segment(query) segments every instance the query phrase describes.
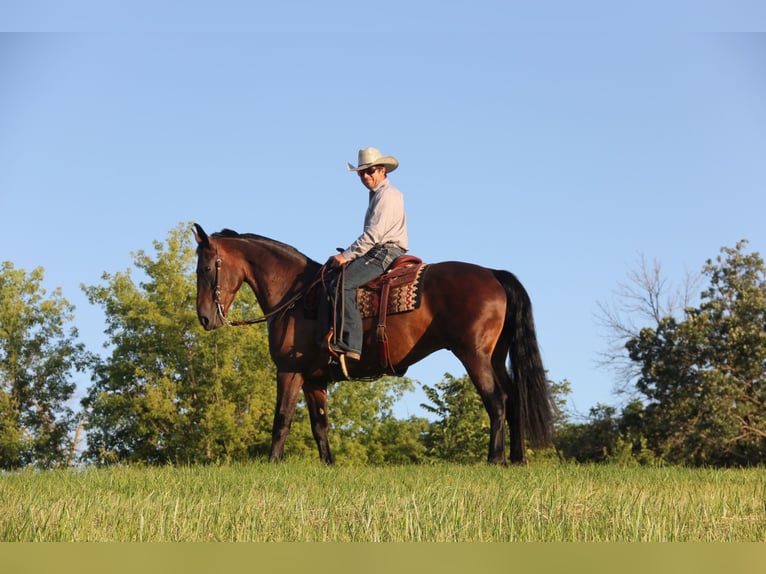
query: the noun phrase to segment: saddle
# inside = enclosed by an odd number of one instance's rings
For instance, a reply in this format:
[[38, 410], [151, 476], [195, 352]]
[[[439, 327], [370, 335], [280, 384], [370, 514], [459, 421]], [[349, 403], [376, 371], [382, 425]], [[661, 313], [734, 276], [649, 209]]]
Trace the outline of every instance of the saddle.
[[390, 268], [382, 275], [357, 289], [357, 305], [362, 313], [362, 317], [375, 316], [374, 312], [365, 314], [365, 304], [373, 310], [377, 308], [376, 340], [379, 346], [380, 364], [384, 369], [389, 369], [392, 374], [397, 374], [390, 361], [388, 349], [388, 340], [386, 330], [386, 319], [388, 314], [400, 313], [413, 310], [419, 306], [421, 291], [420, 286], [422, 274], [426, 266], [421, 259], [414, 256], [403, 255], [396, 259]]
[[[389, 315], [412, 311], [420, 306], [422, 289], [421, 288], [423, 273], [427, 265], [420, 258], [409, 255], [402, 255], [396, 259], [386, 272], [357, 289], [356, 302], [363, 318], [377, 317], [376, 330], [376, 340], [379, 346], [381, 367], [389, 369], [392, 374], [396, 374], [390, 362], [386, 329], [386, 320]], [[331, 320], [326, 317], [319, 317], [321, 308], [320, 299], [327, 299], [327, 294], [323, 292], [322, 286], [319, 284], [306, 295], [304, 308], [306, 318], [326, 321], [331, 325]], [[329, 327], [320, 323], [320, 332], [324, 333]], [[321, 342], [325, 345], [328, 337], [324, 336]], [[329, 313], [334, 313], [334, 309], [329, 309]]]
[[390, 268], [383, 274], [357, 289], [356, 301], [363, 318], [379, 316], [379, 322], [385, 323], [386, 315], [410, 311], [418, 307], [420, 303], [419, 279], [425, 266], [420, 258], [408, 255], [403, 255], [396, 259]]

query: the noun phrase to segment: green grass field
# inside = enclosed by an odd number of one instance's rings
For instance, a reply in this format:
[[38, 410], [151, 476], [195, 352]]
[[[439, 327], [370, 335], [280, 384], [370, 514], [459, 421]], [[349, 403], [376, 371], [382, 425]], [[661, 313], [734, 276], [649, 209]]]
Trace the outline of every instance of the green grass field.
[[766, 542], [766, 472], [762, 469], [736, 470], [701, 470], [670, 468], [631, 468], [545, 464], [504, 468], [442, 464], [423, 466], [326, 468], [317, 461], [292, 459], [278, 465], [256, 462], [244, 465], [147, 468], [113, 468], [0, 474], [0, 540], [5, 541], [351, 541], [488, 541], [679, 541]]

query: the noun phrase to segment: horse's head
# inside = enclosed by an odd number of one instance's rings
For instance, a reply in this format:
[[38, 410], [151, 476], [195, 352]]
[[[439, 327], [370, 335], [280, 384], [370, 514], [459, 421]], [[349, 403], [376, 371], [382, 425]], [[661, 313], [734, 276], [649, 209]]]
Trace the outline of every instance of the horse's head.
[[206, 330], [216, 329], [226, 324], [226, 316], [236, 293], [242, 284], [242, 274], [238, 272], [236, 265], [226, 261], [227, 253], [224, 246], [214, 237], [209, 237], [200, 225], [194, 223], [194, 235], [198, 245], [197, 250], [197, 293], [196, 304], [198, 317], [201, 324]]

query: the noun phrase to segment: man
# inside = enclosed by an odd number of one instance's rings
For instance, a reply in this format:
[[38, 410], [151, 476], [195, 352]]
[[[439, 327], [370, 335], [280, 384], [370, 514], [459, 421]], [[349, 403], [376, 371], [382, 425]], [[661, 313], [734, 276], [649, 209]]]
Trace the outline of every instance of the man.
[[[356, 305], [356, 288], [385, 273], [395, 259], [406, 252], [408, 248], [407, 230], [403, 194], [389, 182], [387, 175], [395, 170], [400, 163], [393, 156], [383, 156], [378, 149], [371, 147], [358, 151], [358, 166], [347, 164], [348, 170], [357, 173], [362, 183], [369, 191], [369, 202], [361, 235], [344, 251], [329, 258], [326, 264], [331, 267], [346, 267], [342, 282], [343, 298], [342, 304], [336, 305], [337, 310], [334, 339], [331, 343], [332, 350], [338, 354], [342, 367], [346, 372], [346, 359], [360, 360], [363, 339], [361, 314]], [[335, 281], [330, 290], [335, 293]]]

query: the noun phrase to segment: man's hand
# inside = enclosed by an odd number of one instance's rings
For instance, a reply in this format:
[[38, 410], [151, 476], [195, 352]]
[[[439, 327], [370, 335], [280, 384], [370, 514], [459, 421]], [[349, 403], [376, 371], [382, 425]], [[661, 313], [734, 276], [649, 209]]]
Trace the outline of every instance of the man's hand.
[[338, 254], [330, 257], [327, 261], [325, 265], [332, 269], [341, 267], [347, 263], [346, 258], [342, 254]]

